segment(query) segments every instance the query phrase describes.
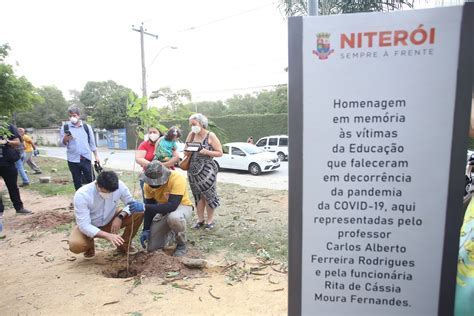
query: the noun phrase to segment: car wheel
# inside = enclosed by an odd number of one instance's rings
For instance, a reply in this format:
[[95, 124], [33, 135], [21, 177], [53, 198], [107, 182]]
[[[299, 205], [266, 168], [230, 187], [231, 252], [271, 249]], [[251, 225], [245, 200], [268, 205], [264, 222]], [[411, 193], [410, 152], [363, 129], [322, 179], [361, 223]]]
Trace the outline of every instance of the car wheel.
[[261, 174], [261, 169], [258, 164], [254, 163], [250, 164], [249, 168], [249, 172], [253, 175], [257, 175]]
[[278, 152], [278, 154], [277, 154], [280, 161], [284, 161], [286, 158], [285, 154], [282, 152]]

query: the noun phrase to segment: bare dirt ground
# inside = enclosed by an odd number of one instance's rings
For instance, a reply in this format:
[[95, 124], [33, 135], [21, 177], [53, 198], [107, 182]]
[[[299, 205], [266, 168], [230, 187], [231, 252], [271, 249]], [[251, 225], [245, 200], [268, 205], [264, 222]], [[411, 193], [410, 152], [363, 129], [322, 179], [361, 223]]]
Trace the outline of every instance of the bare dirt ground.
[[[206, 258], [195, 246], [190, 248], [189, 257], [206, 259], [209, 265], [200, 271], [187, 268], [177, 259], [163, 252], [147, 253], [142, 252], [130, 257], [127, 274], [127, 257], [116, 255], [113, 250], [96, 241], [96, 258], [85, 261], [82, 255], [75, 255], [68, 250], [67, 236], [74, 213], [68, 208], [70, 200], [61, 196], [45, 197], [23, 190], [22, 197], [34, 214], [27, 216], [16, 216], [11, 209], [6, 209], [4, 219], [7, 238], [0, 240], [0, 315], [68, 315], [73, 314], [160, 315], [287, 315], [287, 272], [285, 267], [257, 257], [247, 257], [239, 261], [228, 262], [222, 254]], [[272, 199], [272, 194], [268, 193], [265, 197]]]

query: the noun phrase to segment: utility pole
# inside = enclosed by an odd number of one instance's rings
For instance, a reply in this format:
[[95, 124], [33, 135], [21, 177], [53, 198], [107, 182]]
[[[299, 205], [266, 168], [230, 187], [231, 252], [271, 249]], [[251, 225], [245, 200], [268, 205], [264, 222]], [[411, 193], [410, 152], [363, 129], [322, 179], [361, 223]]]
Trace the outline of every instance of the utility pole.
[[132, 30], [136, 31], [140, 33], [141, 48], [141, 52], [142, 72], [142, 96], [145, 100], [146, 102], [147, 96], [146, 75], [145, 57], [144, 42], [144, 35], [148, 35], [154, 37], [158, 40], [158, 35], [146, 32], [146, 28], [145, 30], [142, 22], [139, 29], [135, 28], [132, 24]]

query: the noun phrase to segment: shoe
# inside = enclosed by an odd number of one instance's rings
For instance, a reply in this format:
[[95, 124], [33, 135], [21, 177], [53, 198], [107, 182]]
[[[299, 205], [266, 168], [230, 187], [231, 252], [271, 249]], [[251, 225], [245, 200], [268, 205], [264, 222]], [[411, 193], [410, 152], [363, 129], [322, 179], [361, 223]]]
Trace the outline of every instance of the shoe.
[[42, 171], [35, 171], [34, 174], [42, 174]]
[[174, 252], [173, 256], [177, 257], [181, 257], [186, 255], [187, 251], [187, 247], [185, 243], [183, 244], [178, 244]]
[[24, 215], [28, 214], [32, 214], [32, 212], [24, 208], [20, 208], [22, 209], [16, 211], [16, 214], [26, 214]]
[[95, 247], [92, 247], [82, 254], [84, 255], [84, 259], [89, 260], [95, 257]]
[[205, 223], [204, 225], [204, 220], [200, 222], [199, 221], [195, 223], [195, 224], [191, 227], [195, 229], [199, 229], [203, 227], [204, 227]]
[[[137, 249], [131, 245], [128, 249], [128, 253], [129, 255], [133, 255], [137, 253], [138, 253], [138, 249]], [[117, 247], [117, 252], [119, 252], [120, 254], [127, 255], [126, 246], [124, 247]]]
[[206, 230], [210, 230], [214, 229], [215, 224], [214, 223], [213, 221], [212, 223], [210, 223], [206, 224], [205, 228]]
[[29, 183], [23, 183], [18, 186], [20, 187], [24, 187], [29, 185]]

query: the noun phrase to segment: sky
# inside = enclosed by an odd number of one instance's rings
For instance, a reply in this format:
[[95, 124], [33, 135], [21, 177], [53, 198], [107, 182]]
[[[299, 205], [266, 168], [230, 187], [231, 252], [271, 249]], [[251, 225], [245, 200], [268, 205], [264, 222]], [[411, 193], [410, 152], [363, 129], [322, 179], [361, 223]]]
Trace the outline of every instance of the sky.
[[12, 0], [2, 2], [2, 17], [0, 21], [0, 44], [7, 42], [12, 47], [7, 63], [14, 64], [17, 74], [24, 75], [36, 86], [53, 85], [61, 89], [67, 99], [69, 89], [82, 90], [87, 81], [99, 81], [112, 80], [133, 90], [141, 96], [142, 76], [140, 42], [140, 34], [132, 30], [132, 24], [138, 29], [143, 22], [148, 33], [158, 34], [158, 39], [145, 35], [145, 63], [147, 70], [147, 95], [160, 87], [169, 86], [174, 90], [187, 89], [191, 91], [194, 101], [217, 100], [265, 88], [270, 89], [273, 85], [287, 83], [287, 77], [287, 21], [278, 8], [275, 0], [249, 0], [229, 1], [217, 0], [183, 1], [145, 0], [126, 1], [56, 0]]

